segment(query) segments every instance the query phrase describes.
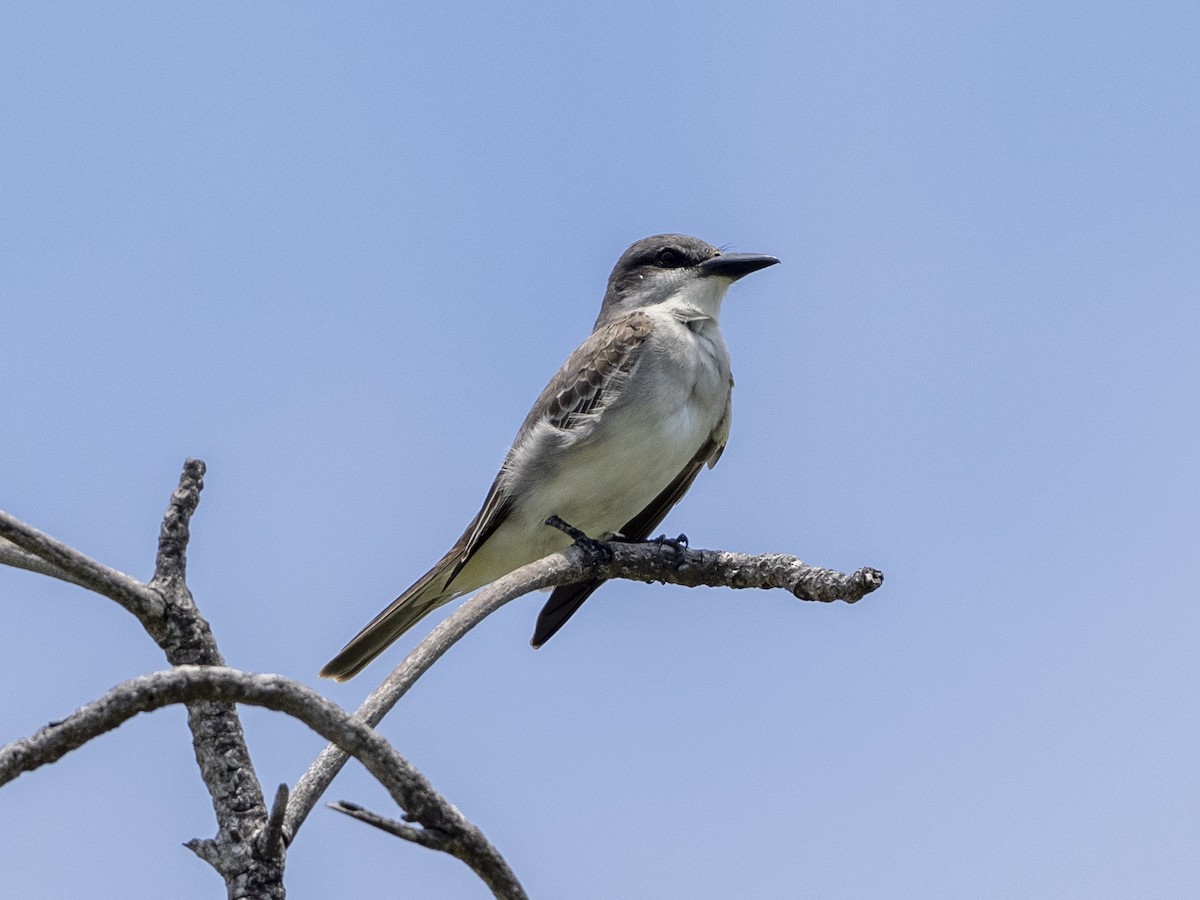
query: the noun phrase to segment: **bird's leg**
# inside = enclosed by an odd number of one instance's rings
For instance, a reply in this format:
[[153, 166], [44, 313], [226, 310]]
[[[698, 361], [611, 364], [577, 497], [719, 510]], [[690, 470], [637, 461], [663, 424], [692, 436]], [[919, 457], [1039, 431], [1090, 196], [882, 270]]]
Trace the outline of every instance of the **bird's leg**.
[[544, 523], [549, 526], [561, 531], [573, 539], [574, 544], [587, 554], [593, 567], [597, 568], [604, 563], [611, 562], [614, 556], [612, 549], [606, 541], [601, 540], [590, 537], [581, 530], [569, 524], [556, 515], [552, 515]]

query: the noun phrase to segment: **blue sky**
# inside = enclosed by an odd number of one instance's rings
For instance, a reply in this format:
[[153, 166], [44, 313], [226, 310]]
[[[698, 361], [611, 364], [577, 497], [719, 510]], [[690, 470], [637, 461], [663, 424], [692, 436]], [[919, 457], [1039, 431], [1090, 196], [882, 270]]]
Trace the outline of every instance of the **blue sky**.
[[[854, 607], [802, 605], [784, 595], [611, 583], [542, 651], [526, 646], [541, 596], [512, 603], [457, 646], [387, 719], [381, 730], [502, 849], [533, 897], [850, 898], [1182, 897], [1199, 893], [1200, 609], [1192, 577], [1200, 544], [1200, 361], [1200, 8], [1191, 3], [913, 3], [604, 5], [578, 9], [527, 4], [7, 4], [0, 16], [0, 506], [118, 569], [148, 577], [160, 515], [187, 455], [210, 466], [190, 551], [190, 584], [231, 665], [306, 681], [369, 618], [438, 558], [474, 513], [530, 401], [591, 325], [612, 262], [637, 237], [673, 230], [784, 261], [734, 287], [722, 316], [738, 382], [728, 451], [665, 523], [700, 547], [792, 552], [819, 566], [883, 568], [885, 588]], [[0, 791], [0, 868], [14, 897], [221, 896], [219, 879], [179, 844], [214, 830], [179, 708], [144, 717]], [[162, 655], [117, 606], [47, 578], [0, 569], [0, 741], [26, 734], [129, 677], [164, 667]], [[289, 852], [289, 896], [486, 896], [464, 866], [318, 809]], [[280, 715], [246, 712], [258, 774], [268, 787], [297, 779], [322, 743]], [[320, 688], [352, 708], [419, 637], [411, 635], [357, 681]], [[354, 768], [328, 794], [391, 811], [387, 797]]]

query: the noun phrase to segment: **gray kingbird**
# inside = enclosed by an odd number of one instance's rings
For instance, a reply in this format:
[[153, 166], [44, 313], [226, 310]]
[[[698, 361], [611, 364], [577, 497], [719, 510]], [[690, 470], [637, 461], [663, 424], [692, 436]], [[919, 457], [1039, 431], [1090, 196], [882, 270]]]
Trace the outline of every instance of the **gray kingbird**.
[[[319, 674], [342, 681], [354, 676], [403, 633], [436, 608], [572, 543], [570, 537], [545, 523], [553, 515], [595, 539], [645, 540], [686, 492], [703, 466], [714, 466], [723, 451], [730, 429], [732, 380], [729, 353], [719, 328], [720, 306], [729, 286], [741, 277], [779, 261], [762, 254], [725, 253], [697, 238], [669, 233], [640, 240], [626, 250], [613, 269], [594, 329], [551, 379], [525, 419], [478, 514], [451, 550], [430, 570], [366, 626]], [[596, 579], [556, 587], [540, 613], [531, 642], [535, 649], [549, 639], [603, 581]]]

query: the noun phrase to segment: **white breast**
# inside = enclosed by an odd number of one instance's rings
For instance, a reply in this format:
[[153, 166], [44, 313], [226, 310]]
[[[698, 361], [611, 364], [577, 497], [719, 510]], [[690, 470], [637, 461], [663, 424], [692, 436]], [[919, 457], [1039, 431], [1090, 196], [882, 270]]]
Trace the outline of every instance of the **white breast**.
[[617, 531], [643, 510], [687, 465], [708, 440], [726, 412], [730, 391], [728, 354], [715, 322], [706, 321], [695, 332], [669, 312], [654, 310], [655, 326], [638, 366], [616, 400], [605, 409], [588, 439], [563, 449], [556, 473], [532, 486], [532, 509], [551, 511], [594, 537]]

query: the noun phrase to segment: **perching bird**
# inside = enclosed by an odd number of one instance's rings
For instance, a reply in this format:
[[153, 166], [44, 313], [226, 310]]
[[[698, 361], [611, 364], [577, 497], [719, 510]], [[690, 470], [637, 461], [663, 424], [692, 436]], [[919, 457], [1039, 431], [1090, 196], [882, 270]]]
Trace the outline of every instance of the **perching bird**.
[[[525, 419], [480, 511], [447, 555], [366, 626], [319, 674], [341, 680], [352, 678], [403, 633], [436, 608], [572, 543], [570, 537], [545, 523], [553, 515], [591, 537], [645, 540], [685, 493], [703, 466], [716, 464], [730, 431], [732, 382], [729, 354], [718, 323], [722, 300], [733, 281], [779, 261], [761, 254], [725, 253], [694, 237], [668, 233], [640, 240], [627, 249], [613, 269], [594, 329], [551, 379]], [[531, 643], [535, 648], [547, 641], [603, 582], [595, 579], [556, 588], [540, 613]]]

